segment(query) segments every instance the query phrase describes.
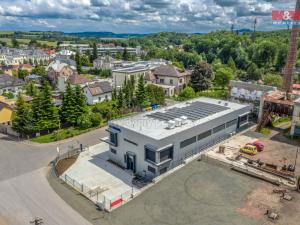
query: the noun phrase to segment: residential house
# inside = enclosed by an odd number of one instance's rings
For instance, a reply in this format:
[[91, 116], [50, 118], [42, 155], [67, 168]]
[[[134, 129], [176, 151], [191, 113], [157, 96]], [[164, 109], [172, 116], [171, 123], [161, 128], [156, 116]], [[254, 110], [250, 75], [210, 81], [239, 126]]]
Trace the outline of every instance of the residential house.
[[58, 83], [57, 87], [59, 91], [64, 92], [65, 92], [66, 86], [68, 83], [73, 87], [75, 87], [77, 85], [81, 86], [83, 88], [89, 81], [86, 77], [76, 74], [74, 74], [70, 76], [62, 76], [58, 77]]
[[92, 83], [86, 85], [83, 89], [84, 95], [86, 96], [87, 104], [92, 105], [97, 103], [102, 102], [106, 100], [111, 100], [112, 96], [112, 87], [110, 83], [106, 81], [102, 81], [98, 82]]
[[33, 68], [33, 66], [29, 64], [22, 64], [20, 65], [19, 65], [18, 69], [21, 70], [25, 70], [29, 72], [30, 74], [32, 72]]
[[25, 79], [26, 82], [31, 82], [38, 85], [38, 86], [42, 84], [43, 78], [42, 76], [34, 74], [31, 74], [25, 77]]
[[0, 74], [0, 95], [1, 95], [6, 92], [11, 92], [16, 96], [21, 89], [25, 84], [26, 83], [22, 80], [7, 74]]
[[2, 70], [4, 74], [7, 74], [12, 76], [17, 73], [17, 72], [19, 68], [19, 66], [17, 65], [3, 65], [5, 66], [1, 66], [1, 70]]
[[112, 71], [113, 82], [114, 88], [118, 88], [122, 86], [125, 80], [130, 80], [132, 76], [136, 81], [137, 81], [140, 76], [146, 77], [149, 73], [162, 65], [164, 65], [168, 64], [168, 62], [164, 60], [160, 60], [140, 61], [136, 62], [124, 63], [122, 67], [117, 69], [113, 70]]
[[[13, 114], [13, 110], [12, 106], [11, 106], [8, 104], [4, 102], [0, 101], [0, 124], [5, 125], [11, 125], [12, 118]], [[0, 128], [1, 130], [1, 126]]]
[[47, 75], [51, 83], [56, 86], [58, 83], [58, 78], [61, 76], [67, 77], [67, 78], [72, 75], [76, 73], [74, 69], [69, 65], [65, 63], [63, 63], [59, 61], [54, 61], [50, 63], [46, 69], [48, 71], [48, 75]]
[[161, 65], [161, 66], [157, 68], [153, 71], [153, 75], [157, 78], [156, 79], [155, 83], [162, 87], [165, 91], [166, 96], [171, 96], [178, 95], [183, 88], [188, 84], [191, 78], [191, 71], [187, 70], [182, 70], [172, 65]]

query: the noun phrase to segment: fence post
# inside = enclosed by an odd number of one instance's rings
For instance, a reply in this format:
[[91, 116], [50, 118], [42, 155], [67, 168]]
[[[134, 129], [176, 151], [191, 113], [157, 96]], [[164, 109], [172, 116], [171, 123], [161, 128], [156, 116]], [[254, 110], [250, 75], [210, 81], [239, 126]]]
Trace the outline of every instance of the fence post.
[[65, 176], [65, 181], [67, 184], [67, 174], [65, 174], [64, 178]]

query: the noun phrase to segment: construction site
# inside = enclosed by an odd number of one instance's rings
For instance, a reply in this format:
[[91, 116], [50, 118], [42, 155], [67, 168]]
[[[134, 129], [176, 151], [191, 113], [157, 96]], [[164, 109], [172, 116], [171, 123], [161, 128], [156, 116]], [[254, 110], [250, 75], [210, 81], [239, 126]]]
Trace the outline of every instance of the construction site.
[[[213, 162], [227, 166], [232, 170], [264, 181], [266, 185], [253, 191], [246, 199], [244, 207], [238, 211], [248, 217], [262, 216], [262, 211], [268, 220], [273, 222], [278, 221], [278, 224], [299, 224], [283, 219], [278, 219], [281, 217], [288, 217], [289, 210], [298, 211], [296, 205], [299, 204], [298, 196], [300, 191], [300, 169], [299, 165], [300, 161], [298, 156], [300, 143], [298, 138], [300, 134], [300, 97], [299, 92], [293, 90], [293, 83], [295, 72], [296, 61], [298, 56], [297, 52], [299, 31], [299, 25], [292, 26], [288, 53], [285, 66], [283, 70], [283, 84], [280, 90], [270, 90], [266, 92], [260, 97], [260, 101], [257, 125], [245, 132], [237, 135], [211, 150], [206, 152], [201, 159], [206, 161]], [[272, 127], [272, 122], [279, 118], [288, 118], [289, 122], [282, 126]], [[266, 135], [261, 134], [266, 127], [270, 128], [270, 133]], [[297, 0], [295, 11], [299, 11], [300, 7], [300, 1]], [[296, 201], [293, 208], [289, 208], [291, 204], [285, 202], [291, 202]]]

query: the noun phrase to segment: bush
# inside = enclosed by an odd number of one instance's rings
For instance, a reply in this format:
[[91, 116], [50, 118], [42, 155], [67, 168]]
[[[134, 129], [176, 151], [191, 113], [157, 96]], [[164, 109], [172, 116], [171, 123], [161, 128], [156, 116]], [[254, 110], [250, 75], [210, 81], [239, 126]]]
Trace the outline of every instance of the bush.
[[102, 121], [102, 118], [100, 114], [98, 113], [91, 113], [90, 118], [91, 123], [93, 127], [96, 127], [100, 125]]
[[187, 87], [183, 89], [178, 97], [178, 100], [181, 101], [182, 101], [190, 99], [195, 98], [196, 95], [194, 89], [191, 87]]
[[92, 123], [90, 117], [90, 116], [85, 115], [81, 115], [77, 120], [77, 126], [81, 129], [87, 129], [91, 127], [92, 127]]

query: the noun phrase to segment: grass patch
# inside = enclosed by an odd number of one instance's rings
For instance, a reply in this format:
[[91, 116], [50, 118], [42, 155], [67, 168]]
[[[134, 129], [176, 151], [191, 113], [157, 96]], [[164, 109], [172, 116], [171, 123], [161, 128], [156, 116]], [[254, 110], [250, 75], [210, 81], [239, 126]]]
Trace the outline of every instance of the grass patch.
[[98, 127], [86, 129], [83, 129], [71, 127], [72, 128], [68, 128], [55, 131], [53, 133], [32, 138], [31, 141], [39, 143], [49, 143], [58, 141], [73, 137], [79, 135], [93, 130], [98, 128]]
[[[49, 41], [37, 40], [37, 42], [41, 44], [45, 44], [51, 47], [57, 47], [57, 42], [55, 41]], [[8, 46], [12, 46], [12, 38], [0, 38], [0, 42], [5, 42]], [[18, 43], [21, 44], [28, 44], [30, 43], [30, 39], [17, 39]]]
[[258, 132], [266, 136], [267, 136], [271, 134], [271, 130], [268, 128], [263, 128]]
[[289, 122], [292, 120], [288, 117], [281, 117], [277, 119], [272, 122], [273, 127], [274, 126], [277, 126], [283, 123]]
[[228, 95], [228, 90], [226, 89], [211, 89], [209, 90], [196, 93], [197, 97], [207, 97], [221, 99], [226, 99]]

